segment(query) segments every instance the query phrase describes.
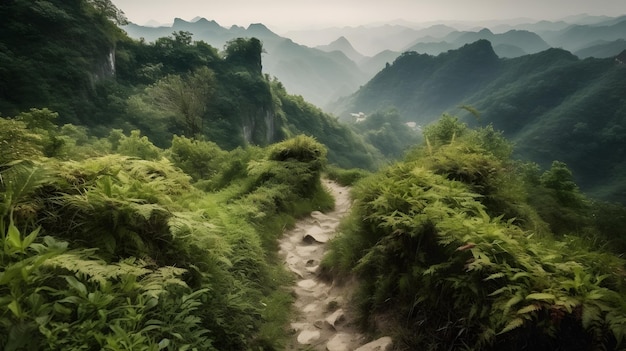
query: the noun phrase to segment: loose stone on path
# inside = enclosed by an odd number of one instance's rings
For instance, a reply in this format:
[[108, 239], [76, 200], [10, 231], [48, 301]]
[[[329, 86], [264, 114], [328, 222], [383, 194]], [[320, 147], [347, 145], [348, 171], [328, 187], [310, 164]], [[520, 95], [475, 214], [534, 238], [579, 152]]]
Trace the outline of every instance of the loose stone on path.
[[294, 331], [294, 339], [285, 350], [346, 351], [387, 351], [391, 345], [391, 339], [387, 337], [366, 344], [364, 337], [353, 324], [347, 311], [347, 294], [352, 293], [348, 287], [338, 287], [320, 280], [318, 276], [319, 266], [325, 252], [325, 244], [336, 235], [336, 229], [342, 217], [348, 213], [351, 204], [348, 189], [325, 179], [324, 184], [335, 198], [335, 210], [325, 214], [318, 211], [312, 212], [310, 217], [298, 221], [293, 229], [285, 233], [279, 242], [280, 248], [279, 254], [283, 256], [288, 269], [298, 277], [294, 292], [296, 299], [293, 306], [300, 312], [291, 326]]

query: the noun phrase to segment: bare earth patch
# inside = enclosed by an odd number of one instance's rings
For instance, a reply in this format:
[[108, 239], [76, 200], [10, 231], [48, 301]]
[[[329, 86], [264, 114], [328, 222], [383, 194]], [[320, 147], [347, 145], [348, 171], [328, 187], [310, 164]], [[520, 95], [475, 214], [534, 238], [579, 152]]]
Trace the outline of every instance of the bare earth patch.
[[369, 343], [354, 325], [347, 303], [353, 290], [351, 284], [337, 285], [333, 282], [329, 283], [322, 280], [318, 277], [319, 264], [325, 252], [325, 243], [333, 238], [340, 221], [350, 211], [351, 201], [348, 189], [328, 180], [323, 180], [324, 185], [335, 198], [335, 210], [326, 214], [316, 211], [308, 217], [297, 222], [294, 228], [286, 232], [280, 240], [280, 255], [284, 258], [286, 266], [296, 275], [296, 284], [293, 289], [296, 296], [294, 306], [298, 313], [291, 325], [295, 335], [285, 350], [346, 351], [382, 351], [391, 349], [391, 339], [387, 337]]

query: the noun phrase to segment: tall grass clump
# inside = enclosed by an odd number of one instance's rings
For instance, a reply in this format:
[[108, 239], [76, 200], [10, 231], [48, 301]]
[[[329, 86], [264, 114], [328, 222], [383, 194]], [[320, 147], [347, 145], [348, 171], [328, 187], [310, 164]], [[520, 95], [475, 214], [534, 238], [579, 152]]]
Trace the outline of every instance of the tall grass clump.
[[[364, 327], [374, 331], [395, 334], [399, 349], [554, 350], [618, 349], [623, 346], [626, 328], [625, 261], [610, 252], [595, 250], [588, 240], [589, 235], [598, 229], [591, 226], [565, 234], [553, 235], [549, 229], [555, 224], [528, 200], [534, 189], [502, 148], [504, 139], [488, 128], [475, 131], [467, 129], [454, 118], [447, 116], [437, 125], [426, 129], [427, 144], [412, 151], [407, 158], [359, 182], [353, 189], [355, 201], [352, 214], [341, 226], [339, 236], [331, 244], [331, 250], [323, 262], [325, 271], [338, 277], [356, 275], [361, 285], [355, 300]], [[581, 197], [575, 188], [540, 182], [534, 185], [570, 191], [574, 199]], [[553, 180], [552, 173], [564, 175], [556, 181], [568, 181], [566, 172], [548, 170], [544, 178]], [[567, 194], [556, 194], [548, 199], [554, 203]]]
[[[312, 138], [300, 137], [262, 149], [254, 147], [225, 151], [208, 142], [175, 137], [170, 150], [160, 150], [137, 132], [127, 137], [118, 135], [112, 148], [122, 150], [125, 155], [95, 153], [78, 161], [45, 157], [40, 152], [40, 139], [34, 136], [17, 140], [14, 149], [33, 159], [5, 158], [0, 170], [0, 347], [10, 350], [72, 349], [133, 350], [280, 350], [285, 341], [292, 297], [283, 287], [292, 281], [275, 254], [275, 240], [297, 217], [314, 210], [333, 208], [332, 197], [321, 187], [320, 174], [325, 164], [326, 149]], [[25, 126], [18, 123], [14, 126], [18, 131]], [[89, 149], [89, 138], [81, 147]]]

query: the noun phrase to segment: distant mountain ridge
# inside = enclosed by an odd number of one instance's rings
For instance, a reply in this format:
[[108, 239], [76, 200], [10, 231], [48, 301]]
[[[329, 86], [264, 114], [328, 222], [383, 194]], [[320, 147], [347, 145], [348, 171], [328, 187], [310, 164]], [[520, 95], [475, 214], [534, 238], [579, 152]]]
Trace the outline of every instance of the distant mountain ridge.
[[326, 52], [339, 51], [344, 53], [348, 58], [357, 63], [364, 59], [366, 57], [356, 50], [348, 40], [343, 35], [341, 37], [327, 45], [322, 45], [315, 48]]
[[[433, 24], [423, 28], [414, 27], [409, 23], [337, 28], [308, 31], [291, 31], [282, 36], [275, 33], [262, 24], [251, 24], [246, 28], [234, 25], [229, 28], [222, 27], [217, 22], [197, 17], [192, 22], [176, 18], [171, 26], [159, 27], [146, 27], [132, 24], [123, 27], [131, 37], [152, 41], [180, 30], [192, 32], [195, 40], [202, 40], [217, 48], [222, 48], [226, 42], [238, 37], [257, 37], [264, 43], [264, 72], [281, 80], [290, 93], [301, 95], [323, 109], [336, 99], [352, 93], [398, 57], [402, 52], [413, 51], [422, 54], [438, 55], [481, 39], [489, 40], [496, 55], [503, 58], [514, 58], [543, 51], [551, 47], [560, 47], [574, 52], [581, 57], [608, 57], [620, 51], [622, 44], [619, 40], [626, 40], [626, 17], [587, 16], [580, 15], [553, 22], [522, 19], [507, 22], [493, 22], [491, 27], [469, 29], [469, 24], [455, 24], [459, 29], [447, 24]], [[310, 45], [319, 41], [323, 44]]]
[[277, 35], [261, 23], [251, 24], [246, 28], [237, 26], [226, 28], [221, 26], [216, 22], [201, 18], [194, 22], [189, 22], [176, 17], [171, 27], [148, 27], [131, 24], [123, 27], [130, 37], [143, 38], [147, 41], [153, 41], [161, 37], [168, 36], [177, 31], [187, 31], [192, 33], [194, 40], [202, 40], [214, 47], [221, 48], [230, 40], [240, 37], [255, 37], [262, 41], [264, 49], [263, 66], [264, 72], [279, 79], [291, 94], [300, 95], [318, 106], [324, 106], [338, 96], [342, 96], [352, 93], [369, 78], [366, 74], [362, 72], [354, 62], [344, 54], [339, 54], [297, 44], [291, 40]]
[[[351, 112], [361, 111], [367, 114], [382, 110], [397, 109], [405, 121], [425, 125], [447, 112], [465, 117], [468, 123], [483, 125], [490, 123], [515, 142], [518, 156], [535, 161], [545, 167], [555, 160], [566, 162], [573, 170], [581, 187], [595, 196], [623, 202], [626, 197], [626, 135], [626, 65], [612, 57], [604, 59], [591, 58], [583, 60], [565, 50], [552, 48], [538, 53], [509, 59], [499, 59], [488, 40], [481, 40], [436, 56], [413, 53], [404, 53], [351, 96], [337, 103], [332, 111], [346, 120]], [[465, 111], [460, 106], [470, 106], [481, 114], [478, 119]]]

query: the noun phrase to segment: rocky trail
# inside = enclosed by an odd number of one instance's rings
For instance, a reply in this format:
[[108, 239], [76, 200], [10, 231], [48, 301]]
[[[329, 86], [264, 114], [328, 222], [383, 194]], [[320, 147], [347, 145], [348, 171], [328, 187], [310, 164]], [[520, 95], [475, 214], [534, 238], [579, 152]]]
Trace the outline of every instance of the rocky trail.
[[296, 298], [294, 305], [298, 313], [290, 325], [295, 335], [285, 350], [320, 351], [382, 351], [391, 349], [391, 338], [385, 337], [368, 343], [364, 335], [360, 333], [354, 324], [347, 305], [352, 288], [350, 284], [340, 286], [334, 283], [321, 280], [318, 275], [320, 262], [326, 250], [325, 245], [335, 234], [340, 221], [349, 211], [351, 203], [348, 189], [328, 180], [323, 180], [324, 185], [335, 198], [335, 209], [330, 213], [313, 212], [310, 216], [297, 222], [294, 228], [286, 232], [280, 240], [280, 255], [284, 258], [286, 266], [297, 276], [294, 291]]

